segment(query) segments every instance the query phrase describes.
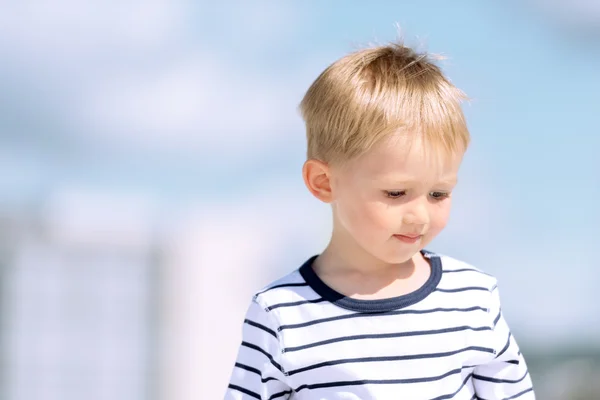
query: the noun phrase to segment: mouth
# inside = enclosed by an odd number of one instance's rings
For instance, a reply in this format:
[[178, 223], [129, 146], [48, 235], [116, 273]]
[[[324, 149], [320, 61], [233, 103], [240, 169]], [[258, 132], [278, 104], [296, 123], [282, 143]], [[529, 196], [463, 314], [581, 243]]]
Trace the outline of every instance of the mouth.
[[394, 237], [403, 242], [408, 243], [415, 243], [419, 241], [422, 237], [422, 235], [393, 235]]

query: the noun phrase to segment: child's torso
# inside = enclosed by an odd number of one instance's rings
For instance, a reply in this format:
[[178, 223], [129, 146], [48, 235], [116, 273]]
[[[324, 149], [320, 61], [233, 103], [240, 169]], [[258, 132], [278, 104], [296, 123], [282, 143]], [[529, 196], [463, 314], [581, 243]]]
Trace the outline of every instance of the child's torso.
[[[409, 306], [377, 312], [366, 310], [361, 311], [342, 308], [324, 299], [309, 286], [295, 288], [279, 295], [277, 301], [270, 304], [270, 310], [276, 317], [280, 325], [278, 333], [282, 348], [280, 363], [286, 374], [287, 383], [294, 391], [292, 398], [296, 400], [323, 399], [331, 400], [402, 399], [472, 399], [474, 392], [470, 377], [475, 367], [492, 359], [494, 354], [490, 341], [491, 325], [487, 307], [489, 296], [486, 279], [480, 284], [469, 283], [464, 273], [442, 277], [431, 292], [423, 299]], [[474, 271], [470, 274], [481, 274]]]

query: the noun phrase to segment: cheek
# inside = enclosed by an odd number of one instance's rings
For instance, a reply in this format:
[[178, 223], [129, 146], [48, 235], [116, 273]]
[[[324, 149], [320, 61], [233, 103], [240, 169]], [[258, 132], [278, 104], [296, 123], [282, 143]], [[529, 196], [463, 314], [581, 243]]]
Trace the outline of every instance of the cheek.
[[345, 227], [350, 231], [359, 236], [370, 236], [373, 232], [382, 231], [389, 231], [394, 220], [390, 215], [389, 208], [380, 203], [366, 201], [358, 199], [338, 204], [338, 216]]
[[437, 234], [446, 226], [449, 219], [451, 204], [451, 200], [447, 200], [439, 204], [438, 204], [430, 210], [430, 232]]
[[368, 218], [368, 222], [374, 231], [383, 231], [387, 234], [390, 230], [394, 228], [397, 218], [394, 217], [394, 213], [392, 211], [389, 207], [382, 203], [372, 203], [368, 205], [365, 214], [366, 218]]

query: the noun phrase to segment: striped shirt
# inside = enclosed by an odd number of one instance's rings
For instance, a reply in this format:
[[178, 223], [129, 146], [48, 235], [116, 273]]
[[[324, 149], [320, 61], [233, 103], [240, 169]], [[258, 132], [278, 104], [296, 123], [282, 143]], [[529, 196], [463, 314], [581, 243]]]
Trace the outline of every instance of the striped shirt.
[[316, 400], [419, 399], [439, 400], [502, 399], [534, 400], [535, 396], [524, 358], [502, 314], [496, 278], [470, 265], [452, 258], [423, 251], [431, 266], [431, 276], [420, 289], [402, 296], [378, 300], [364, 300], [347, 297], [330, 288], [316, 275], [311, 266], [316, 256], [309, 259], [299, 268], [255, 294], [244, 319], [242, 341], [225, 396], [225, 400], [270, 399]]

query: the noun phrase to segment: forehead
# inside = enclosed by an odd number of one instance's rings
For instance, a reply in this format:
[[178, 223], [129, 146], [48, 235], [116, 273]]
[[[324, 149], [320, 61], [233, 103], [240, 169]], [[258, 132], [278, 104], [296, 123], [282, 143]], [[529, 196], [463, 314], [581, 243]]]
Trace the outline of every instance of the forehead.
[[351, 167], [355, 176], [367, 179], [390, 179], [403, 178], [407, 180], [430, 181], [455, 181], [462, 158], [463, 153], [451, 153], [442, 149], [442, 146], [434, 143], [424, 143], [420, 137], [410, 137], [406, 135], [394, 135], [383, 140], [363, 155], [355, 160], [355, 163]]

